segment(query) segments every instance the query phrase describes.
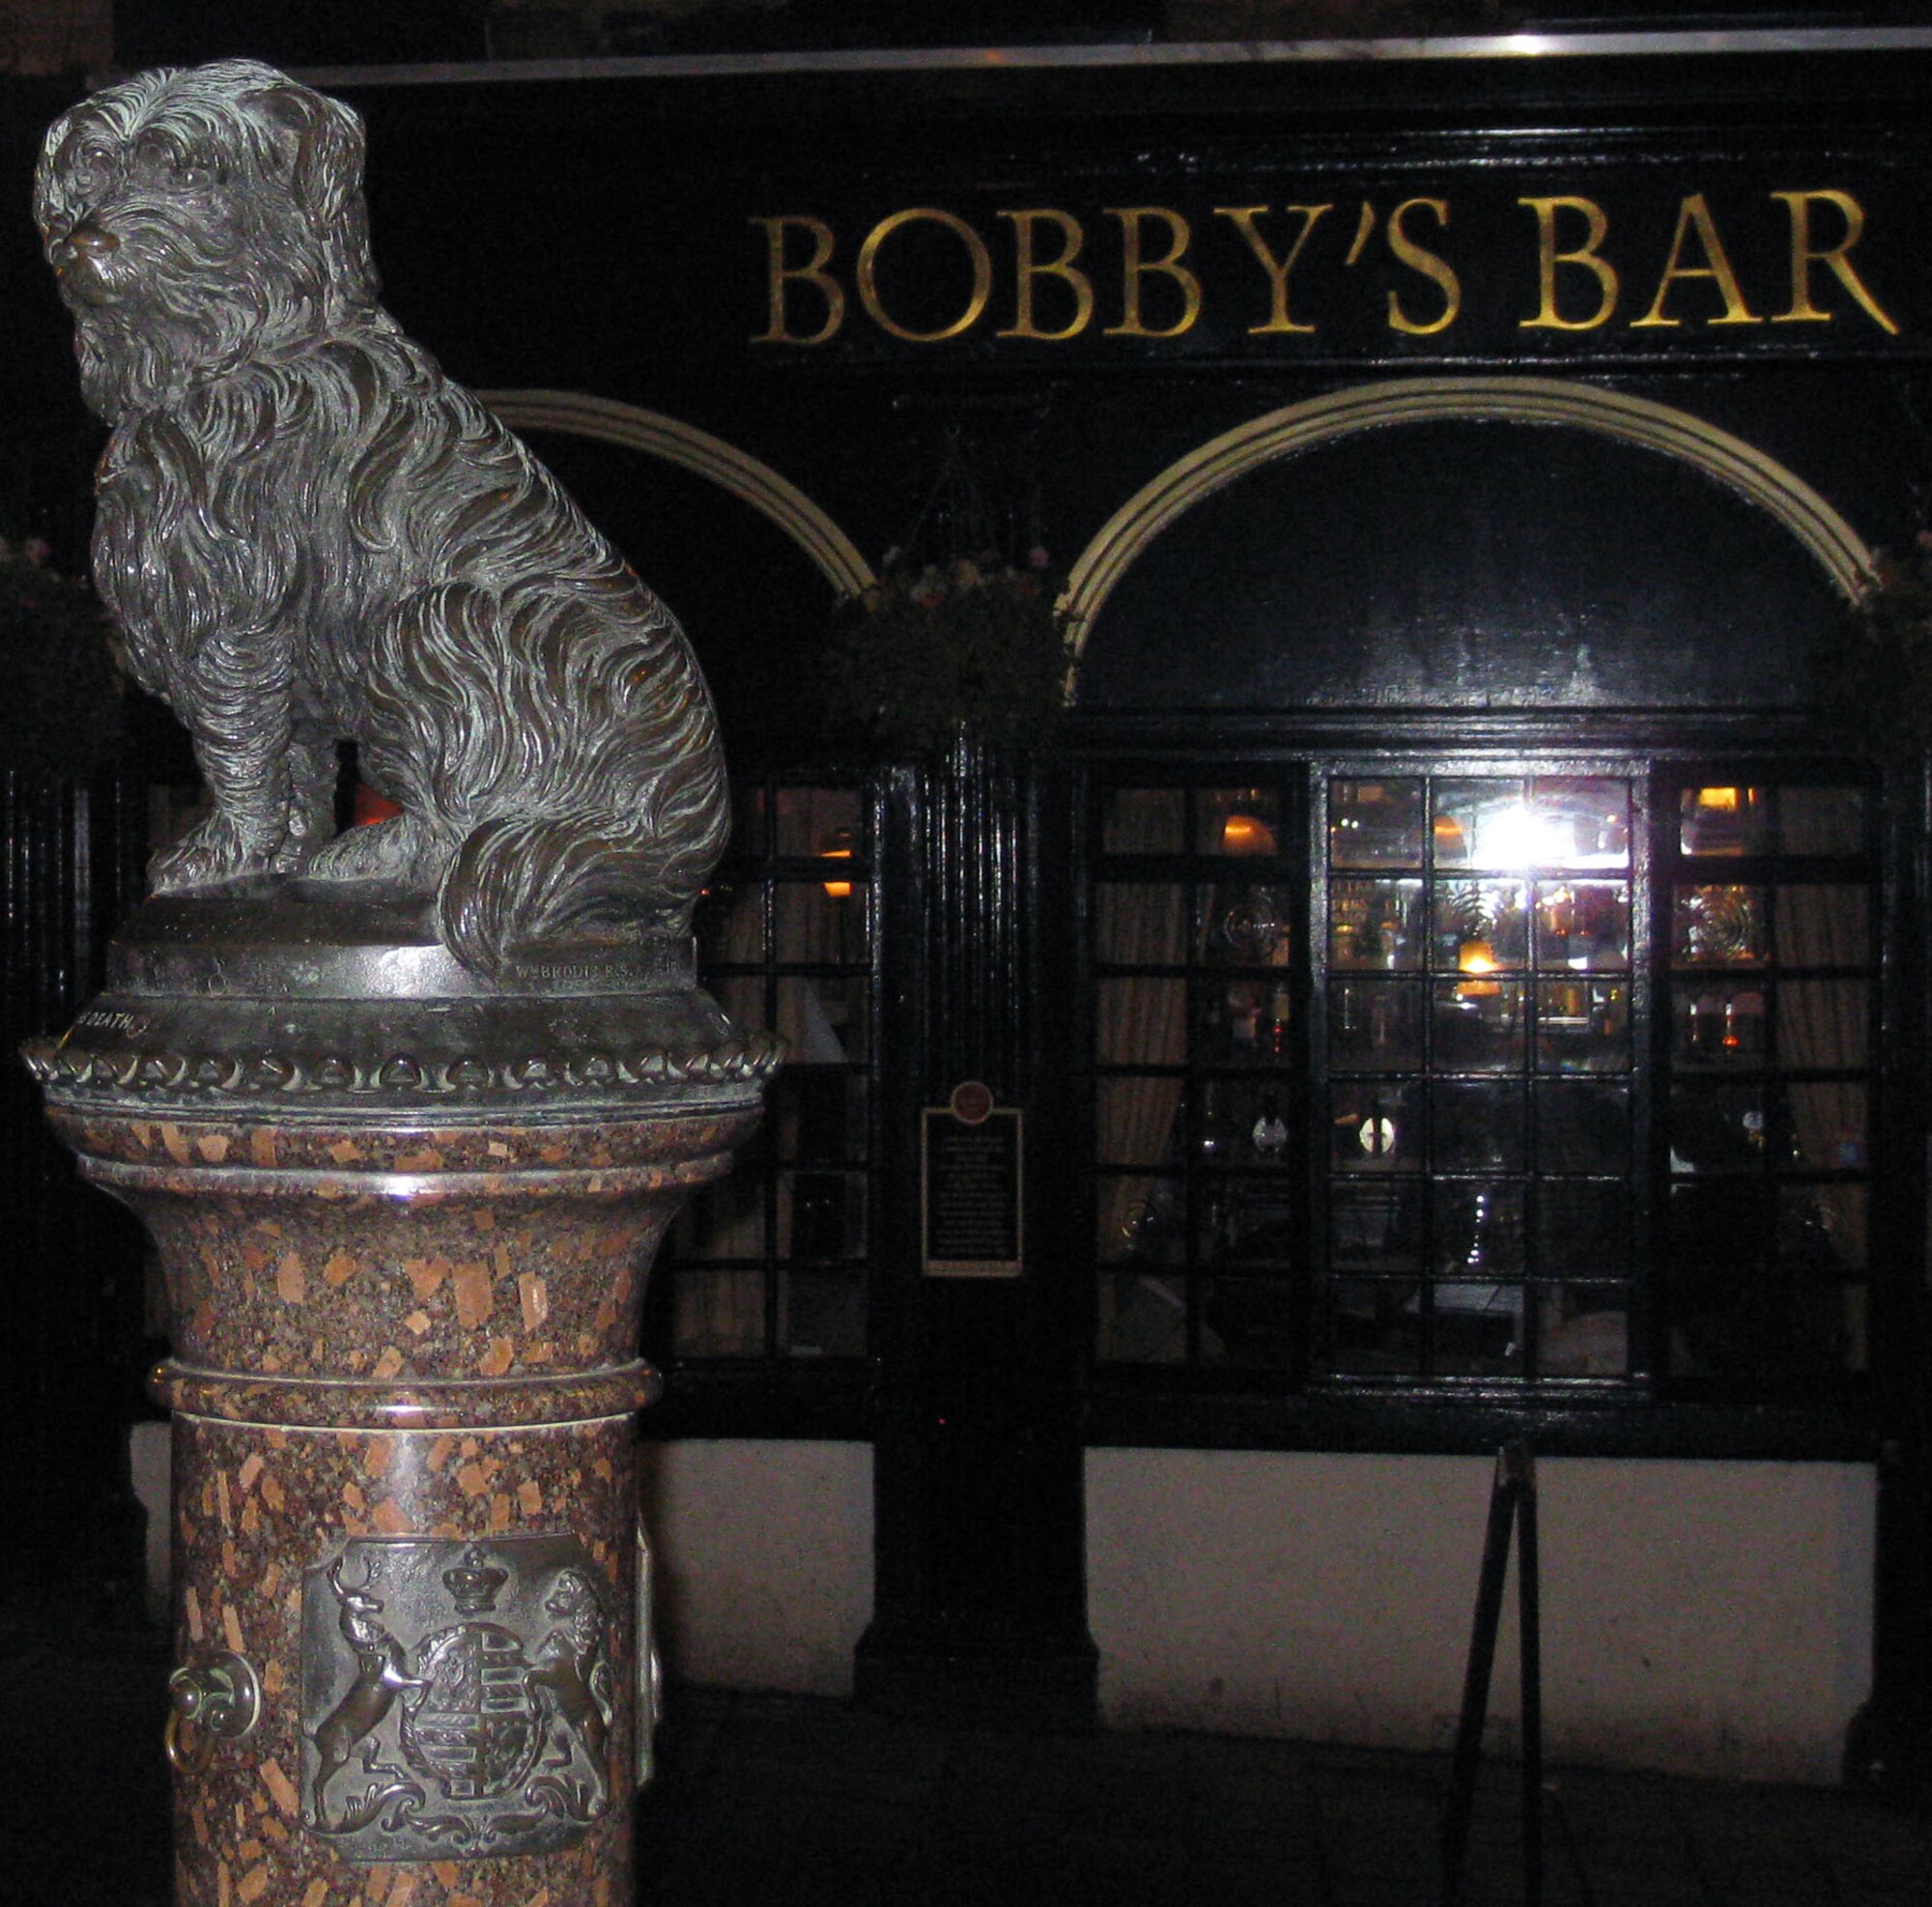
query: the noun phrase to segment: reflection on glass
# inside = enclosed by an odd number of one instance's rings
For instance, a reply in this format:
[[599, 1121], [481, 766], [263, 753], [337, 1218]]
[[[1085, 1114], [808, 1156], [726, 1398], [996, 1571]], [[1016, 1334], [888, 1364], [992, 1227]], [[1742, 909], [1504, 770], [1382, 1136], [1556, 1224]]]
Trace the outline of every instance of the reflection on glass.
[[1630, 785], [1626, 781], [1606, 778], [1545, 777], [1531, 783], [1530, 808], [1540, 818], [1546, 856], [1540, 865], [1554, 868], [1589, 869], [1628, 867], [1630, 859]]
[[1672, 948], [1674, 960], [1683, 965], [1743, 965], [1763, 963], [1768, 954], [1766, 893], [1761, 887], [1727, 884], [1675, 887], [1673, 894]]
[[1541, 1374], [1553, 1377], [1626, 1377], [1631, 1371], [1630, 1294], [1628, 1285], [1569, 1282], [1539, 1304], [1537, 1366]]
[[1106, 797], [1102, 826], [1102, 851], [1111, 854], [1177, 854], [1182, 851], [1185, 826], [1185, 790], [1172, 787], [1113, 789]]
[[1534, 911], [1537, 965], [1545, 968], [1565, 967], [1575, 970], [1616, 970], [1628, 967], [1630, 954], [1630, 893], [1625, 884], [1582, 881], [1572, 883], [1547, 880], [1538, 884]]
[[1630, 1102], [1628, 1086], [1618, 1083], [1562, 1079], [1538, 1081], [1535, 1091], [1538, 1160], [1545, 1173], [1623, 1175], [1630, 1165]]
[[1446, 1071], [1517, 1070], [1522, 1067], [1525, 1053], [1523, 1008], [1524, 987], [1520, 982], [1468, 982], [1439, 981], [1434, 984], [1433, 1009], [1434, 1057], [1435, 1068]]
[[1764, 852], [1770, 844], [1772, 805], [1768, 789], [1725, 784], [1683, 788], [1680, 797], [1680, 849], [1684, 854], [1703, 857], [1747, 855]]
[[1259, 884], [1242, 888], [1222, 886], [1201, 891], [1203, 917], [1208, 925], [1207, 953], [1211, 961], [1245, 966], [1287, 966], [1292, 955], [1293, 905], [1290, 893], [1276, 886]]
[[1520, 1298], [1515, 1294], [1499, 1295], [1489, 1281], [1520, 1279], [1523, 1267], [1524, 1226], [1523, 1186], [1519, 1182], [1464, 1183], [1444, 1181], [1435, 1187], [1432, 1266], [1437, 1280], [1435, 1298], [1438, 1308], [1484, 1310], [1517, 1306]]
[[725, 1179], [696, 1193], [678, 1221], [676, 1243], [679, 1260], [730, 1260], [758, 1257], [762, 1253], [765, 1234], [763, 1190], [753, 1170], [742, 1165]]
[[1431, 963], [1438, 970], [1454, 969], [1478, 977], [1499, 968], [1525, 965], [1528, 952], [1527, 884], [1519, 880], [1494, 879], [1478, 881], [1458, 880], [1437, 884]]
[[1130, 1262], [1145, 1266], [1180, 1266], [1186, 1257], [1184, 1182], [1178, 1179], [1139, 1175], [1102, 1175], [1096, 1210], [1096, 1254], [1103, 1263]]
[[1422, 864], [1423, 809], [1422, 783], [1415, 779], [1371, 780], [1341, 779], [1330, 783], [1329, 859], [1335, 868], [1419, 868]]
[[1407, 970], [1421, 966], [1423, 943], [1423, 883], [1418, 879], [1339, 880], [1332, 884], [1330, 901], [1330, 965], [1337, 968]]
[[1328, 1367], [1339, 1374], [1389, 1376], [1413, 1374], [1419, 1359], [1418, 1317], [1412, 1284], [1375, 1280], [1339, 1278], [1328, 1281], [1323, 1290], [1321, 1327]]
[[1219, 789], [1198, 790], [1196, 797], [1196, 853], [1233, 856], [1274, 855], [1281, 851], [1283, 829], [1280, 803], [1274, 790], [1253, 788], [1244, 790]]
[[[777, 942], [776, 954], [781, 962], [848, 964], [858, 957], [863, 934], [862, 902], [854, 896], [854, 883], [812, 881], [808, 883], [787, 881], [774, 884]], [[834, 891], [840, 888], [847, 890], [842, 896]]]
[[1629, 988], [1626, 982], [1596, 980], [1539, 981], [1538, 984], [1537, 1066], [1544, 1072], [1620, 1071], [1631, 1066]]
[[1437, 1170], [1449, 1172], [1519, 1172], [1525, 1164], [1525, 1110], [1522, 1085], [1514, 1081], [1436, 1082], [1432, 1091], [1433, 1159]]
[[1420, 1168], [1423, 1157], [1422, 1134], [1413, 1110], [1417, 1104], [1416, 1090], [1409, 1084], [1391, 1081], [1362, 1080], [1335, 1084], [1330, 1095], [1330, 1157], [1335, 1169], [1347, 1172], [1414, 1171]]
[[779, 1175], [779, 1256], [808, 1262], [823, 1262], [863, 1257], [865, 1250], [865, 1188], [863, 1175], [815, 1169]]
[[1412, 1069], [1420, 1065], [1422, 1050], [1420, 1000], [1415, 984], [1407, 982], [1353, 978], [1330, 981], [1328, 991], [1328, 1045], [1331, 1064], [1338, 1068], [1384, 1071]]

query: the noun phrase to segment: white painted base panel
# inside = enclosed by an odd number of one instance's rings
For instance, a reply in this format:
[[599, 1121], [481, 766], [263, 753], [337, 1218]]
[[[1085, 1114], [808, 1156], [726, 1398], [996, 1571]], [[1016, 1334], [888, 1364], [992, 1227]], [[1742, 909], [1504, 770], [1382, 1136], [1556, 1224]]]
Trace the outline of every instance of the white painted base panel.
[[[1110, 1726], [1181, 1727], [1411, 1749], [1444, 1749], [1454, 1738], [1493, 1466], [1476, 1459], [1103, 1449], [1087, 1458], [1089, 1612], [1100, 1658], [1102, 1714]], [[1870, 1689], [1875, 1475], [1866, 1466], [1544, 1459], [1539, 1473], [1546, 1748], [1550, 1758], [1747, 1779], [1835, 1780], [1847, 1724]], [[1513, 1567], [1490, 1708], [1495, 1740], [1513, 1741], [1519, 1693]]]
[[869, 1444], [806, 1441], [693, 1440], [646, 1444], [640, 1451], [643, 1505], [657, 1564], [659, 1642], [671, 1679], [708, 1685], [842, 1696], [852, 1693], [854, 1648], [871, 1614], [873, 1594], [872, 1453]]

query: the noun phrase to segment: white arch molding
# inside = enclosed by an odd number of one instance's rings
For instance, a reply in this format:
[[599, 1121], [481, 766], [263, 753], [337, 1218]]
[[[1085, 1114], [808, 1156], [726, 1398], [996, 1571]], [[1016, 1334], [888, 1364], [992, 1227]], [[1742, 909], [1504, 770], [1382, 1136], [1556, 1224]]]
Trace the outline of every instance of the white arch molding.
[[1122, 505], [1080, 554], [1061, 601], [1081, 647], [1112, 590], [1151, 541], [1185, 512], [1251, 470], [1358, 431], [1436, 419], [1488, 420], [1566, 425], [1652, 449], [1704, 472], [1772, 516], [1820, 563], [1846, 599], [1855, 598], [1872, 574], [1873, 554], [1848, 523], [1796, 473], [1741, 438], [1673, 407], [1568, 380], [1478, 376], [1393, 381], [1355, 386], [1264, 414], [1215, 438], [1168, 467]]
[[621, 402], [574, 392], [540, 389], [507, 389], [478, 392], [480, 399], [513, 430], [547, 430], [591, 438], [654, 456], [711, 480], [768, 519], [796, 544], [840, 595], [857, 595], [875, 582], [874, 573], [855, 545], [820, 506], [767, 465], [726, 441], [680, 420]]

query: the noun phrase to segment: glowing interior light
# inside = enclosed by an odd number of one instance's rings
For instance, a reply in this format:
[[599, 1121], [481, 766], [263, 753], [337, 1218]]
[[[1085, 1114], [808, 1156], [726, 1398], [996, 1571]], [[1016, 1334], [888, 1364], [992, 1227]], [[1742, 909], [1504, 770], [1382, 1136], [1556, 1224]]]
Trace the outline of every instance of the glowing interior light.
[[[840, 827], [832, 837], [830, 842], [821, 852], [820, 859], [849, 861], [853, 855], [849, 830]], [[823, 883], [823, 890], [827, 897], [837, 900], [849, 899], [855, 890], [850, 880], [831, 880]]]
[[1697, 806], [1707, 810], [1728, 811], [1735, 811], [1739, 805], [1739, 790], [1735, 787], [1708, 787], [1698, 789], [1696, 797]]
[[1237, 811], [1227, 815], [1223, 828], [1222, 851], [1229, 854], [1273, 854], [1276, 850], [1276, 840], [1272, 830], [1255, 814]]
[[1571, 857], [1573, 846], [1570, 831], [1565, 825], [1518, 802], [1486, 818], [1481, 830], [1479, 860], [1486, 866], [1514, 869], [1560, 862]]

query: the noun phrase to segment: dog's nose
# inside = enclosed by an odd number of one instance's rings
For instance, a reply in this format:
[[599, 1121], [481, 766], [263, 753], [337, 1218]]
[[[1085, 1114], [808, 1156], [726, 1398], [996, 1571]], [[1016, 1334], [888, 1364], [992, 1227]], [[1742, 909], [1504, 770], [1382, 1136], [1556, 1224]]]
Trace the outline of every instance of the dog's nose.
[[89, 220], [84, 219], [71, 227], [66, 236], [66, 243], [84, 255], [96, 260], [104, 258], [118, 249], [120, 242], [116, 236]]

